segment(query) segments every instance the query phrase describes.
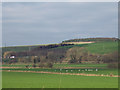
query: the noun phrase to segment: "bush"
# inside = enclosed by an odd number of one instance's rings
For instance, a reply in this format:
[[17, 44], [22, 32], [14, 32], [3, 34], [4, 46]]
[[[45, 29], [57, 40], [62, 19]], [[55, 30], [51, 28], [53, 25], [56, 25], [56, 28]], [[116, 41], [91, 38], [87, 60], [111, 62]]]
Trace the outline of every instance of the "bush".
[[53, 66], [53, 64], [49, 62], [47, 63], [47, 67], [52, 68]]
[[28, 65], [24, 66], [27, 68], [30, 66]]
[[35, 68], [36, 66], [36, 64], [31, 65]]
[[9, 64], [10, 63], [10, 59], [8, 58], [2, 58], [2, 62], [6, 64]]
[[77, 60], [69, 60], [68, 63], [72, 64], [77, 63]]

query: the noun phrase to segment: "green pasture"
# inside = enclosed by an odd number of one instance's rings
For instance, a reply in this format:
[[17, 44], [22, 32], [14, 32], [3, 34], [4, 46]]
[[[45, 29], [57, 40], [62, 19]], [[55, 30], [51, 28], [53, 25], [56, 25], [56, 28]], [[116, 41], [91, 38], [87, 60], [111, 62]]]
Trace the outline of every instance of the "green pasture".
[[108, 41], [110, 42], [100, 42], [88, 44], [80, 44], [68, 46], [61, 47], [63, 46], [57, 48], [71, 48], [76, 46], [79, 47], [86, 47], [89, 52], [93, 53], [97, 54], [95, 53], [100, 54], [104, 54], [113, 52], [118, 50], [118, 42]]
[[[107, 67], [107, 64], [55, 64], [54, 63], [53, 68], [57, 68], [70, 67], [99, 67], [103, 68]], [[4, 67], [26, 67], [24, 66], [29, 65], [29, 67], [32, 67], [32, 64], [7, 64], [5, 65], [1, 65]]]
[[15, 47], [17, 46], [13, 47], [4, 47], [2, 48], [3, 52], [8, 51], [13, 51], [17, 52], [29, 50], [29, 46], [23, 46]]
[[84, 47], [88, 48], [86, 49], [92, 53], [93, 53], [97, 54], [95, 53], [101, 54], [110, 53], [118, 50], [118, 42], [101, 42], [97, 43], [93, 43], [86, 46]]
[[107, 64], [54, 64], [54, 67], [57, 67], [55, 68], [60, 67], [101, 67], [102, 68], [107, 67]]
[[[25, 64], [5, 64], [7, 65], [2, 65], [2, 67], [25, 67], [27, 65]], [[32, 67], [31, 63], [29, 66]]]
[[79, 73], [92, 74], [99, 74], [110, 75], [111, 74], [118, 75], [118, 70], [116, 69], [94, 69], [96, 68], [92, 69], [87, 68], [85, 69], [54, 69], [40, 68], [5, 68], [1, 70], [14, 70], [19, 71], [17, 70], [24, 71], [36, 71], [36, 72], [40, 71], [49, 72], [53, 72], [66, 73]]
[[2, 87], [5, 88], [117, 88], [118, 86], [118, 78], [114, 77], [104, 77], [88, 76], [83, 76], [67, 75], [63, 75], [47, 74], [36, 73], [20, 72], [3, 72], [2, 75]]
[[[101, 54], [110, 53], [118, 50], [118, 42], [108, 41], [110, 42], [100, 42], [88, 44], [81, 44], [66, 46], [62, 46], [56, 48], [62, 48], [66, 49], [64, 48], [68, 48], [68, 49], [76, 46], [79, 47], [86, 47], [88, 51], [90, 51], [92, 53], [96, 53]], [[32, 49], [37, 47], [41, 45], [35, 45], [33, 46], [22, 46], [8, 47], [3, 47], [2, 49], [3, 53], [2, 51], [3, 54], [5, 51], [13, 51], [17, 52], [24, 51], [32, 50]], [[57, 49], [55, 48], [53, 48], [53, 49]]]

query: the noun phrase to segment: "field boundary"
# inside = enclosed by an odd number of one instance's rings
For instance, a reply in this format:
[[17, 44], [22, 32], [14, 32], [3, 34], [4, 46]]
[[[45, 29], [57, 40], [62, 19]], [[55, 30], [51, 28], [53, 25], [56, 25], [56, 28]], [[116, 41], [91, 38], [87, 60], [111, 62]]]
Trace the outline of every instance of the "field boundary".
[[[63, 69], [85, 69], [85, 68], [94, 69], [94, 68], [102, 68], [102, 67], [62, 67]], [[3, 68], [4, 69], [4, 68], [25, 68], [25, 67], [0, 67], [0, 68]], [[61, 68], [61, 67], [57, 67], [57, 69]], [[35, 67], [35, 68], [40, 68], [40, 67]], [[29, 67], [29, 68], [33, 68], [33, 67]], [[104, 68], [104, 67], [103, 68]]]
[[88, 76], [98, 76], [111, 77], [120, 77], [119, 75], [111, 75], [97, 74], [92, 74], [78, 73], [61, 73], [55, 72], [51, 72], [37, 71], [28, 71], [16, 70], [18, 71], [14, 70], [3, 70], [1, 71], [10, 72], [25, 72], [38, 73], [44, 73], [51, 74], [55, 74], [68, 75], [75, 75]]

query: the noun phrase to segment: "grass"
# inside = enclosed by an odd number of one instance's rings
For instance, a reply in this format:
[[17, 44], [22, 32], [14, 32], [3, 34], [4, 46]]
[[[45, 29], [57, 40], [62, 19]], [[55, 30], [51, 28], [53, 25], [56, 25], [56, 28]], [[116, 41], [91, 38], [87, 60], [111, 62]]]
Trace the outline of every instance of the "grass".
[[[7, 64], [9, 65], [5, 64], [7, 65], [1, 65], [4, 67], [25, 67], [27, 65], [24, 64], [20, 64], [22, 65], [18, 64], [9, 64], [11, 65]], [[31, 64], [30, 66], [32, 66]]]
[[[54, 69], [40, 68], [29, 68], [31, 69], [27, 68], [5, 68], [2, 70], [14, 70], [19, 71], [17, 70], [24, 71], [40, 71], [49, 72], [53, 72], [66, 73], [79, 73], [92, 74], [99, 74], [110, 75], [111, 74], [118, 75], [118, 70], [116, 69], [98, 69], [98, 70], [97, 72], [95, 68], [93, 69], [88, 69], [89, 68], [84, 69]], [[88, 71], [88, 70], [92, 70], [93, 71]], [[85, 70], [87, 69], [87, 71]]]
[[54, 64], [54, 67], [57, 67], [55, 68], [60, 67], [102, 67], [102, 68], [107, 66], [107, 64]]
[[[114, 77], [105, 77], [87, 76], [67, 75], [66, 75], [48, 74], [24, 72], [5, 72], [3, 71], [2, 76], [3, 88], [117, 88], [118, 86], [118, 78]], [[78, 73], [95, 74], [105, 74], [103, 75], [111, 74], [118, 75], [118, 70], [116, 69], [107, 69], [107, 64], [54, 64], [53, 68], [52, 69], [42, 68], [32, 68], [28, 69], [24, 67], [27, 65], [17, 65], [12, 64], [14, 65], [3, 65], [3, 67], [22, 67], [20, 68], [7, 68], [2, 70], [14, 70], [29, 71], [37, 71], [52, 72], [70, 73]], [[89, 52], [93, 53], [104, 54], [113, 52], [117, 50], [118, 50], [118, 43], [116, 42], [98, 42], [100, 43], [84, 44], [73, 45], [69, 46], [59, 47], [57, 48], [71, 48], [75, 46], [80, 47], [86, 47]], [[30, 46], [21, 47], [23, 46], [21, 46], [19, 47], [11, 47], [3, 48], [3, 52], [6, 51], [15, 51], [17, 52], [30, 50], [29, 49]], [[92, 71], [85, 71], [85, 69], [58, 69], [58, 68], [62, 68], [65, 67], [83, 67], [89, 69], [86, 67], [93, 67]], [[35, 46], [31, 46], [31, 50], [33, 48], [35, 48]], [[95, 71], [96, 68], [99, 68], [98, 71]], [[31, 64], [30, 67], [32, 66]], [[65, 71], [67, 70], [67, 72]]]
[[[103, 54], [113, 52], [117, 50], [118, 50], [118, 42], [108, 41], [110, 42], [100, 42], [88, 44], [79, 44], [67, 46], [61, 46], [56, 48], [63, 48], [68, 49], [76, 46], [79, 47], [86, 47], [88, 51], [92, 52], [90, 53], [94, 53]], [[32, 50], [32, 49], [37, 47], [41, 45], [35, 45], [33, 46], [23, 46], [9, 47], [5, 47], [7, 48], [3, 47], [2, 49], [2, 53], [4, 53], [6, 51], [13, 51], [18, 52]], [[57, 49], [55, 48], [54, 48], [52, 49]]]
[[[16, 65], [12, 64], [14, 65], [1, 65], [4, 67], [22, 67], [20, 68], [3, 68], [3, 70], [15, 70], [30, 71], [39, 71], [50, 72], [54, 72], [69, 73], [80, 73], [95, 74], [101, 74], [108, 75], [106, 74], [110, 75], [111, 73], [115, 75], [118, 75], [118, 70], [116, 69], [109, 69], [107, 68], [107, 64], [54, 64], [54, 67], [52, 69], [48, 68], [32, 68], [31, 69], [32, 65], [28, 66], [31, 68], [25, 68], [26, 65]], [[74, 69], [64, 69], [64, 67], [76, 67], [79, 69], [72, 68]], [[90, 70], [91, 66], [93, 71], [88, 71], [89, 68]], [[98, 70], [99, 71], [96, 71], [96, 67]], [[86, 72], [85, 69], [87, 69], [87, 70]], [[82, 66], [82, 70], [81, 68]]]
[[3, 88], [117, 88], [118, 86], [118, 78], [112, 77], [103, 77], [87, 76], [82, 76], [66, 75], [61, 75], [49, 74], [33, 73], [16, 72], [3, 72], [2, 75], [3, 76], [2, 79], [2, 84]]
[[88, 48], [86, 49], [92, 53], [96, 53], [95, 54], [97, 53], [100, 54], [104, 54], [113, 52], [118, 50], [118, 42], [100, 42], [98, 43], [93, 43], [86, 46], [84, 47]]
[[76, 46], [79, 47], [86, 47], [89, 52], [96, 54], [96, 53], [99, 54], [104, 54], [113, 52], [118, 50], [118, 42], [110, 41], [108, 42], [100, 42], [88, 44], [79, 44], [75, 45], [65, 46], [64, 47], [62, 46], [57, 48], [71, 48]]
[[[107, 66], [107, 64], [54, 64], [53, 68], [54, 67], [55, 68], [68, 67], [102, 67], [102, 68]], [[27, 65], [23, 64], [9, 64], [11, 65], [7, 64], [9, 65], [1, 65], [4, 67], [25, 67]], [[32, 67], [32, 64], [28, 65], [31, 67]]]
[[76, 46], [79, 47], [86, 47], [89, 52], [93, 53], [97, 54], [96, 53], [100, 54], [104, 54], [113, 52], [118, 50], [118, 42], [111, 41], [107, 42], [100, 42], [88, 44], [80, 44], [68, 46], [60, 47], [57, 48], [71, 48]]

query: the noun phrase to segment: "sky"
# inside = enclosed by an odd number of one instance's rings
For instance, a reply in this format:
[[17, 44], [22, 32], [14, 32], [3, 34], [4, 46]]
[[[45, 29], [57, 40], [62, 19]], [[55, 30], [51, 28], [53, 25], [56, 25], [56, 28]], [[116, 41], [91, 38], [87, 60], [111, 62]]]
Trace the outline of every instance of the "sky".
[[2, 5], [2, 40], [3, 46], [8, 45], [6, 46], [26, 45], [46, 44], [53, 43], [59, 43], [65, 40], [80, 38], [104, 37], [118, 37], [118, 16], [117, 8], [118, 10], [117, 2], [89, 2], [83, 2], [85, 3], [79, 2], [36, 2], [29, 3], [31, 2], [22, 2], [10, 3], [4, 2]]
[[[0, 47], [2, 46], [2, 42], [1, 44], [2, 40], [2, 4], [0, 2]], [[0, 51], [1, 53], [1, 48]], [[0, 55], [1, 55], [1, 54], [0, 53]]]

